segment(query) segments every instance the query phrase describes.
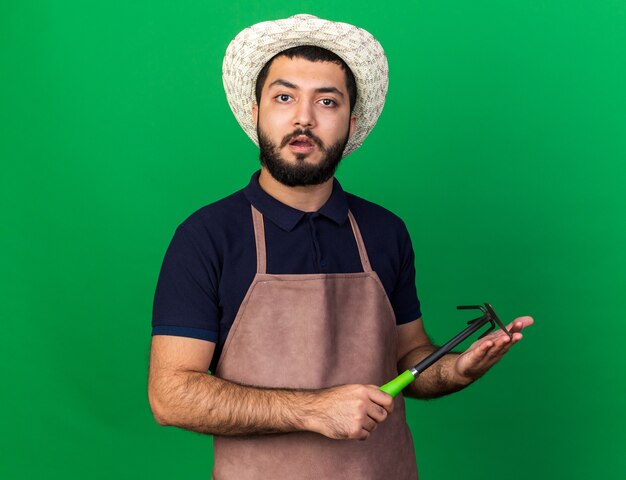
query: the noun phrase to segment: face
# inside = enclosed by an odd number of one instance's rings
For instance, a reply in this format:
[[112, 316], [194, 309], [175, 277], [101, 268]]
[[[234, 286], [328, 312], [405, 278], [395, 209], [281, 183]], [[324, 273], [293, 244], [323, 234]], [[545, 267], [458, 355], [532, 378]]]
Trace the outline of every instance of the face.
[[345, 73], [339, 65], [328, 62], [313, 62], [300, 58], [278, 57], [272, 62], [261, 95], [260, 104], [252, 107], [259, 140], [261, 163], [277, 181], [290, 186], [313, 185], [323, 183], [333, 176], [349, 137], [353, 133], [356, 119], [350, 113], [349, 96], [346, 86]]

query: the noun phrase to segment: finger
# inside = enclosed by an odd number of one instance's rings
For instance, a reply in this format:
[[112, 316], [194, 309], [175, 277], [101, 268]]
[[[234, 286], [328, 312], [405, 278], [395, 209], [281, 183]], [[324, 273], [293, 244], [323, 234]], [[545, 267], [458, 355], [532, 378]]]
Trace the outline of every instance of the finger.
[[508, 335], [504, 334], [497, 338], [494, 342], [497, 348], [501, 349], [502, 347], [507, 349], [521, 338], [521, 334], [517, 332], [512, 332], [510, 338]]
[[496, 359], [499, 359], [504, 353], [504, 345], [499, 345], [501, 346], [495, 346], [489, 350], [485, 357], [488, 363], [491, 364], [495, 363]]
[[501, 329], [491, 333], [485, 337], [494, 341], [508, 339], [503, 342], [510, 341], [515, 334], [520, 332], [525, 326], [523, 322], [518, 319], [510, 323], [506, 328], [506, 332]]
[[512, 334], [518, 332], [517, 327], [513, 322], [506, 327], [506, 331], [499, 329], [490, 333], [483, 338], [484, 340], [488, 339], [494, 341], [501, 340], [505, 338], [511, 339], [510, 338], [508, 333]]
[[375, 430], [377, 426], [377, 422], [371, 418], [369, 418], [369, 417], [365, 419], [361, 428], [371, 433]]
[[371, 385], [369, 392], [369, 397], [372, 402], [380, 406], [388, 412], [386, 413], [392, 413], [394, 405], [394, 398], [388, 394], [382, 391], [376, 385]]
[[493, 339], [495, 347], [499, 347], [504, 345], [510, 342], [511, 340], [512, 334], [511, 337], [504, 332], [502, 331]]
[[505, 334], [500, 335], [498, 338], [494, 339], [494, 347], [489, 351], [488, 356], [489, 358], [493, 358], [497, 356], [506, 353], [511, 346], [522, 338], [522, 334], [515, 332], [510, 337]]
[[472, 360], [472, 362], [477, 363], [483, 360], [487, 354], [494, 345], [494, 341], [486, 338], [482, 342], [481, 341], [474, 350], [470, 352]]
[[512, 339], [505, 337], [501, 342], [497, 342], [487, 353], [485, 357], [490, 364], [494, 364], [498, 362], [509, 350], [514, 344], [520, 341], [524, 336], [520, 333], [514, 333]]
[[383, 421], [387, 418], [388, 414], [387, 410], [381, 406], [372, 402], [367, 410], [367, 415], [377, 423], [379, 423]]
[[534, 323], [534, 319], [528, 315], [523, 317], [519, 317], [514, 320], [507, 326], [507, 330], [510, 332], [514, 331], [518, 332], [526, 328]]
[[524, 336], [518, 332], [514, 332], [510, 337], [506, 335], [502, 335], [497, 338], [493, 340], [496, 349], [501, 350], [508, 350], [511, 346], [519, 341]]
[[511, 347], [518, 342], [524, 337], [521, 333], [515, 333], [511, 336], [514, 337], [509, 341], [504, 343], [500, 349], [501, 354], [503, 355], [508, 352]]

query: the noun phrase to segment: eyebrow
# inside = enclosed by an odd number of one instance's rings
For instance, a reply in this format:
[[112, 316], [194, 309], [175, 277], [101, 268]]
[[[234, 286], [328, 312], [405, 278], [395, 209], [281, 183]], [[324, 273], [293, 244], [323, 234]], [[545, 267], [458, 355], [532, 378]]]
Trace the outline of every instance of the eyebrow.
[[[328, 87], [322, 87], [315, 89], [315, 93], [333, 93], [338, 95], [344, 98], [344, 94], [340, 90], [335, 87], [330, 86]], [[268, 89], [276, 85], [281, 85], [285, 87], [294, 89], [298, 89], [298, 86], [292, 83], [282, 79], [278, 79], [268, 84]]]

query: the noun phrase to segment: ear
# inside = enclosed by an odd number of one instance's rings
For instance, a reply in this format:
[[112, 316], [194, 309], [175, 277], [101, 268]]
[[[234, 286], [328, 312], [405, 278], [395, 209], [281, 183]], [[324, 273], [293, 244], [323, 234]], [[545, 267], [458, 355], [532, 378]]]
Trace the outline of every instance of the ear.
[[258, 119], [258, 105], [255, 103], [253, 103], [252, 110], [252, 117], [255, 128], [257, 127]]
[[353, 134], [356, 128], [357, 118], [355, 115], [352, 115], [350, 119], [350, 122], [349, 133], [348, 137], [351, 137]]

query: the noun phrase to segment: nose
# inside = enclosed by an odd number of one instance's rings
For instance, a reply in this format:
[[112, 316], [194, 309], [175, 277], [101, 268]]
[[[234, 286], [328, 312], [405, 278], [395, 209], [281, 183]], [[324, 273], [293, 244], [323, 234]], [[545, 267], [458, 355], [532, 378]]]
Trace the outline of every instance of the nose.
[[294, 113], [294, 126], [299, 127], [303, 129], [308, 128], [313, 128], [315, 125], [315, 117], [313, 105], [308, 101], [301, 101], [297, 103]]

